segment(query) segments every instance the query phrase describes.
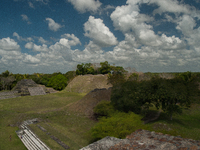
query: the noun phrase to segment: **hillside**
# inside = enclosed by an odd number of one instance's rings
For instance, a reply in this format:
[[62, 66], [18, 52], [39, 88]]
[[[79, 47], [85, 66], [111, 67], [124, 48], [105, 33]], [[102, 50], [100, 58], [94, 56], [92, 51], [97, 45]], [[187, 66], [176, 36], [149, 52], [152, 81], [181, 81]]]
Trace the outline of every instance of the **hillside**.
[[106, 80], [108, 79], [107, 75], [103, 75], [102, 74], [98, 75], [80, 75], [74, 78], [68, 85], [64, 90], [65, 91], [71, 92], [84, 93], [88, 93], [93, 90], [96, 89], [100, 89], [104, 88], [109, 89], [107, 88], [112, 87], [112, 85], [107, 83], [109, 82]]
[[108, 101], [110, 101], [111, 93], [111, 88], [107, 89], [103, 88], [105, 89], [97, 89], [93, 90], [90, 92], [80, 100], [74, 103], [70, 106], [69, 105], [69, 109], [75, 112], [77, 112], [83, 114], [88, 117], [91, 118], [95, 117], [94, 116], [93, 109], [99, 102], [103, 100]]

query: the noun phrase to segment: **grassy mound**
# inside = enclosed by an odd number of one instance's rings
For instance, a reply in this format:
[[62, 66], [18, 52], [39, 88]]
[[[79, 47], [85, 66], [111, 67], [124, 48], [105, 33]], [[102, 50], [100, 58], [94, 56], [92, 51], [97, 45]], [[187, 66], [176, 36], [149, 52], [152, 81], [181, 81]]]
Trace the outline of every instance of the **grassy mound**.
[[74, 78], [68, 85], [65, 89], [64, 91], [74, 92], [81, 93], [88, 93], [93, 90], [97, 88], [99, 89], [104, 88], [108, 88], [113, 86], [110, 84], [108, 84], [107, 77], [108, 79], [107, 75], [103, 75], [99, 74], [101, 75], [80, 75]]
[[70, 106], [69, 107], [70, 110], [83, 114], [88, 117], [91, 118], [95, 117], [93, 116], [94, 114], [93, 109], [99, 102], [103, 100], [108, 101], [110, 101], [111, 92], [111, 88], [108, 89], [96, 89], [90, 92], [80, 100], [75, 103], [74, 103]]

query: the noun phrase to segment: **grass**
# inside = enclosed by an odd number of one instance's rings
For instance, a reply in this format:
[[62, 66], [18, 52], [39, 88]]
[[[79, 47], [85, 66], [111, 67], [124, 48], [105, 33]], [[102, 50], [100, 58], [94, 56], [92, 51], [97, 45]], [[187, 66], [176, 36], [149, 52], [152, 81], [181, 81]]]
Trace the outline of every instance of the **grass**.
[[[39, 118], [43, 121], [38, 123], [47, 128], [48, 126], [48, 132], [57, 137], [65, 143], [71, 147], [71, 149], [76, 149], [87, 145], [92, 138], [88, 132], [95, 122], [84, 117], [73, 113], [68, 111], [67, 107], [71, 104], [81, 99], [85, 94], [72, 93], [66, 92], [60, 92], [58, 93], [39, 96], [30, 96], [20, 97], [12, 99], [8, 99], [0, 100], [0, 149], [9, 150], [14, 148], [16, 150], [25, 150], [25, 147], [17, 136], [15, 132], [18, 128], [17, 126], [25, 120], [30, 119]], [[46, 143], [53, 149], [61, 149], [61, 147], [51, 139], [47, 137], [40, 129], [34, 125], [31, 126], [38, 136], [41, 136], [41, 139]], [[12, 140], [9, 139], [11, 134]], [[78, 147], [76, 146], [78, 142]]]
[[149, 123], [144, 126], [143, 125], [143, 129], [149, 130], [151, 131], [160, 132], [165, 134], [169, 134], [175, 136], [180, 136], [184, 138], [187, 138], [196, 140], [200, 140], [200, 105], [198, 104], [193, 104], [190, 109], [185, 109], [181, 115], [175, 114], [177, 115], [173, 115], [173, 120], [170, 120], [168, 116], [164, 113], [162, 112], [158, 120]]
[[152, 127], [159, 123], [166, 124], [166, 126], [168, 126], [172, 129], [169, 131], [164, 130], [161, 128], [162, 129], [158, 129], [158, 131], [171, 134], [174, 135], [179, 135], [184, 138], [188, 138], [196, 140], [200, 140], [200, 105], [198, 104], [193, 104], [190, 109], [187, 109], [183, 111], [183, 114], [179, 115], [175, 115], [173, 116], [173, 120], [168, 119], [166, 115], [163, 113], [162, 112], [161, 116], [157, 122], [153, 123], [152, 122]]
[[[17, 136], [15, 132], [18, 128], [17, 126], [25, 120], [30, 119], [36, 118], [40, 118], [41, 122], [37, 124], [29, 125], [32, 129], [51, 149], [56, 150], [60, 150], [64, 149], [53, 140], [44, 132], [37, 127], [38, 124], [43, 127], [52, 135], [58, 138], [71, 148], [71, 150], [76, 150], [89, 144], [93, 139], [91, 132], [91, 128], [97, 123], [89, 119], [68, 109], [69, 106], [74, 103], [81, 99], [85, 94], [75, 93], [71, 93], [64, 91], [58, 93], [39, 96], [30, 96], [20, 97], [12, 99], [8, 99], [0, 100], [0, 149], [5, 150], [9, 150], [13, 149], [18, 150], [26, 150], [25, 147]], [[176, 136], [179, 135], [184, 138], [188, 138], [196, 140], [200, 140], [200, 104], [193, 104], [190, 109], [184, 110], [182, 115], [174, 115], [172, 121], [162, 112], [159, 120], [149, 123], [145, 125], [136, 125], [134, 129], [140, 129], [140, 128], [152, 131], [160, 132]], [[10, 134], [12, 138], [10, 142]]]

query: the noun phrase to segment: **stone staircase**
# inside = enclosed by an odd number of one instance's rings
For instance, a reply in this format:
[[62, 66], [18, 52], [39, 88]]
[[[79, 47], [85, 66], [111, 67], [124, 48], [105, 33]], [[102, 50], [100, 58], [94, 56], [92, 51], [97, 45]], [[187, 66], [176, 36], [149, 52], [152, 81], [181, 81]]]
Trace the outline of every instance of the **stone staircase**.
[[28, 150], [50, 150], [50, 148], [41, 141], [28, 127], [28, 125], [33, 123], [38, 121], [36, 120], [38, 119], [34, 119], [32, 120], [24, 121], [23, 124], [20, 125], [21, 130], [16, 131], [16, 132], [18, 136], [21, 140]]

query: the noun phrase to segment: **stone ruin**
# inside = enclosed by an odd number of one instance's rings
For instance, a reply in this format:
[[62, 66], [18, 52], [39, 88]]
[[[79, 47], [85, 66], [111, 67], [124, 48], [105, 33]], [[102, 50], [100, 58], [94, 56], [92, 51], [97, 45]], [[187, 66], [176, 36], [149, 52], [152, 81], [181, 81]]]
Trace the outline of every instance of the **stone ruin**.
[[29, 87], [28, 90], [31, 96], [40, 95], [45, 95], [46, 93], [42, 87]]
[[45, 95], [47, 93], [54, 93], [57, 91], [52, 89], [53, 88], [47, 88], [43, 85], [36, 84], [32, 79], [24, 79], [20, 81], [19, 81], [13, 89], [14, 91], [18, 91], [18, 94], [22, 96], [26, 96], [29, 95], [33, 96], [38, 95]]
[[[13, 89], [14, 91], [18, 91], [19, 95], [24, 96], [31, 95], [30, 92], [31, 91], [31, 93], [34, 93], [37, 95], [37, 92], [34, 92], [34, 90], [31, 90], [29, 92], [29, 88], [33, 88], [33, 86], [36, 90], [38, 86], [39, 87], [39, 85], [38, 85], [31, 79], [22, 79], [24, 80], [19, 81]], [[43, 92], [43, 93], [47, 94], [44, 92]], [[33, 97], [34, 94], [32, 94]]]

